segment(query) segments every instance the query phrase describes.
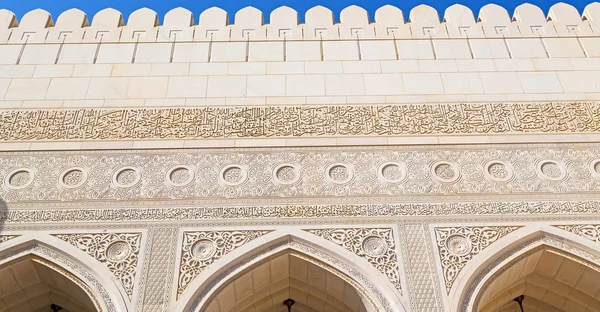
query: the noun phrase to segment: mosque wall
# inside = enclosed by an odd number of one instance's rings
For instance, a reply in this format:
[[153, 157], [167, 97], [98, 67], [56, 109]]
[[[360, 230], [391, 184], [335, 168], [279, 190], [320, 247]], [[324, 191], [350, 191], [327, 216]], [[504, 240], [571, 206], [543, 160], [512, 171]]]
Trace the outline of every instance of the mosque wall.
[[[600, 278], [600, 200], [600, 103], [600, 3], [592, 3], [581, 14], [568, 4], [555, 4], [546, 16], [539, 8], [524, 3], [511, 16], [503, 8], [489, 4], [479, 11], [477, 20], [470, 9], [456, 4], [440, 15], [429, 6], [417, 6], [405, 17], [399, 9], [385, 5], [371, 17], [361, 7], [349, 6], [335, 20], [332, 11], [319, 6], [308, 11], [300, 24], [297, 12], [284, 6], [272, 12], [267, 25], [262, 12], [250, 7], [238, 11], [229, 25], [227, 12], [213, 7], [198, 16], [180, 7], [160, 18], [148, 8], [136, 11], [126, 20], [114, 9], [103, 10], [89, 20], [83, 12], [70, 9], [54, 20], [43, 10], [32, 11], [17, 20], [11, 12], [0, 10], [0, 255], [0, 307], [0, 311], [21, 311], [60, 301], [68, 310], [135, 311], [286, 311], [282, 300], [293, 297], [298, 311], [503, 311], [518, 311], [512, 298], [524, 293], [527, 311], [600, 311], [600, 291], [591, 280]], [[25, 257], [27, 261], [41, 261], [61, 272], [91, 297], [84, 306], [39, 290], [44, 278], [29, 277], [13, 263]]]
[[[110, 9], [99, 12], [89, 23], [83, 11], [69, 10], [54, 20], [42, 10], [28, 12], [18, 23], [12, 13], [2, 10], [0, 17], [0, 106], [6, 113], [3, 149], [124, 148], [246, 146], [270, 146], [469, 143], [536, 141], [538, 137], [521, 136], [517, 140], [513, 134], [535, 133], [550, 141], [596, 139], [594, 126], [584, 121], [569, 124], [557, 115], [547, 114], [548, 109], [570, 115], [578, 121], [596, 117], [600, 69], [597, 64], [599, 46], [596, 3], [589, 5], [581, 17], [575, 9], [565, 4], [556, 4], [546, 18], [539, 8], [529, 5], [518, 6], [512, 20], [504, 8], [493, 5], [483, 6], [476, 21], [470, 9], [457, 5], [445, 10], [441, 23], [437, 11], [422, 5], [411, 10], [408, 23], [400, 10], [390, 6], [379, 8], [372, 24], [365, 10], [355, 6], [344, 9], [340, 15], [341, 23], [334, 23], [332, 11], [317, 6], [306, 13], [304, 24], [298, 24], [298, 14], [287, 7], [271, 12], [269, 24], [263, 24], [263, 13], [253, 8], [246, 8], [236, 13], [233, 24], [229, 25], [226, 12], [214, 7], [202, 13], [196, 26], [192, 12], [180, 8], [169, 12], [159, 25], [157, 14], [145, 8], [134, 12], [125, 23], [120, 13]], [[204, 130], [180, 129], [170, 121], [186, 114], [200, 115]], [[170, 130], [153, 131], [131, 119], [142, 115]], [[344, 131], [349, 118], [376, 125], [370, 128]], [[322, 117], [338, 129], [324, 129], [305, 114]], [[380, 121], [384, 118], [406, 119], [405, 124], [394, 129]], [[256, 127], [245, 132], [229, 125], [236, 123], [232, 116]], [[22, 118], [39, 120], [22, 127], [13, 126]], [[54, 131], [36, 129], [36, 124], [55, 124]], [[573, 101], [585, 107], [584, 112], [566, 108]], [[281, 124], [299, 119], [293, 131]], [[98, 122], [101, 117], [109, 114], [112, 119]], [[558, 138], [555, 133], [566, 133], [567, 139]], [[427, 120], [428, 128], [414, 120]], [[518, 112], [508, 119], [506, 111]], [[450, 124], [465, 124], [459, 130]], [[405, 118], [410, 112], [419, 118]], [[549, 122], [537, 116], [557, 119]], [[134, 128], [126, 133], [116, 130]], [[78, 112], [90, 118], [79, 118]]]

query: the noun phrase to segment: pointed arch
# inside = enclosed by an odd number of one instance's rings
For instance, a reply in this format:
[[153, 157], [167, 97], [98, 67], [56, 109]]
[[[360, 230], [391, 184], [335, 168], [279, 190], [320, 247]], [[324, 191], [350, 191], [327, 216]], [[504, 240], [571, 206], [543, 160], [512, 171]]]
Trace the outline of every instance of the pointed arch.
[[259, 239], [254, 240], [222, 257], [201, 273], [187, 286], [171, 310], [176, 312], [191, 311], [197, 312], [206, 310], [211, 301], [229, 284], [233, 282], [238, 278], [274, 258], [287, 253], [304, 259], [317, 265], [336, 275], [351, 285], [363, 298], [367, 311], [405, 311], [406, 301], [395, 289], [392, 284], [365, 260], [347, 250], [328, 241], [297, 229], [273, 231]]
[[567, 259], [584, 264], [600, 273], [600, 247], [597, 243], [577, 235], [547, 224], [531, 224], [504, 237], [489, 247], [485, 251], [473, 258], [460, 274], [457, 279], [458, 283], [450, 293], [451, 310], [460, 312], [473, 311], [477, 310], [481, 302], [486, 289], [500, 276], [516, 264], [525, 259], [537, 253], [547, 251]]
[[20, 261], [30, 259], [62, 275], [74, 283], [89, 296], [96, 310], [102, 312], [125, 312], [131, 310], [122, 290], [108, 269], [100, 264], [95, 262], [81, 251], [65, 242], [57, 238], [41, 233], [34, 233], [17, 237], [0, 244], [0, 270]]

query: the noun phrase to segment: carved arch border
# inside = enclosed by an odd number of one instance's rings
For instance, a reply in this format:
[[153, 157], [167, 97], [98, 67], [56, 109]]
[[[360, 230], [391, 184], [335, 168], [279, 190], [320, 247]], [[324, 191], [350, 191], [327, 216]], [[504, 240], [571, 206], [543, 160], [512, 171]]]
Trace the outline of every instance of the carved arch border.
[[241, 274], [269, 259], [287, 252], [319, 266], [340, 277], [356, 289], [364, 298], [365, 306], [371, 305], [371, 311], [392, 312], [410, 311], [407, 307], [406, 299], [399, 296], [393, 285], [365, 260], [337, 245], [324, 239], [299, 229], [290, 229], [274, 231], [250, 242], [223, 256], [195, 278], [172, 306], [171, 311], [180, 312], [189, 311], [202, 312], [210, 302], [224, 286]]
[[0, 268], [12, 262], [25, 257], [31, 256], [35, 257], [37, 261], [62, 274], [84, 290], [99, 312], [126, 312], [130, 310], [126, 299], [116, 283], [111, 277], [112, 275], [108, 269], [98, 264], [87, 263], [81, 260], [89, 257], [75, 247], [65, 242], [44, 233], [22, 235], [0, 245]]
[[549, 224], [531, 224], [508, 235], [507, 235], [490, 246], [482, 253], [474, 257], [457, 278], [458, 282], [450, 293], [450, 311], [456, 311], [460, 312], [475, 311], [481, 299], [481, 290], [514, 264], [520, 260], [540, 250], [549, 250], [560, 255], [583, 264], [600, 272], [600, 245], [594, 242], [570, 232], [554, 227]]

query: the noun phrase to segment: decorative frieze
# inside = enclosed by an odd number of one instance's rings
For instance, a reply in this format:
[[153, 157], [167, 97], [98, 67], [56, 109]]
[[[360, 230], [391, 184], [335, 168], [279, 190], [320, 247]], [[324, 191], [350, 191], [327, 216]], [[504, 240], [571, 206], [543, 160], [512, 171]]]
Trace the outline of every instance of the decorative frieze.
[[209, 200], [279, 198], [303, 198], [363, 196], [436, 195], [459, 195], [522, 194], [600, 192], [600, 146], [593, 144], [581, 144], [574, 148], [570, 145], [493, 146], [473, 147], [398, 147], [333, 150], [324, 148], [287, 150], [279, 149], [246, 151], [233, 149], [229, 150], [134, 151], [128, 152], [111, 151], [67, 152], [58, 154], [42, 153], [4, 153], [0, 164], [1, 196], [5, 202], [80, 201], [183, 199]]
[[520, 226], [483, 226], [481, 227], [438, 227], [434, 228], [435, 236], [439, 253], [440, 261], [443, 273], [443, 277], [447, 293], [452, 287], [454, 282], [461, 271], [471, 259], [493, 243], [510, 233], [520, 228]]
[[249, 138], [346, 136], [391, 136], [414, 135], [482, 134], [537, 133], [600, 133], [600, 124], [592, 120], [600, 120], [600, 103], [499, 103], [477, 104], [431, 104], [419, 104], [368, 106], [334, 105], [330, 106], [242, 107], [215, 108], [209, 107], [187, 108], [125, 109], [0, 110], [0, 140], [10, 141], [69, 140], [160, 139]]
[[41, 223], [52, 222], [120, 222], [143, 221], [180, 221], [203, 220], [253, 220], [286, 218], [307, 219], [317, 219], [330, 217], [343, 218], [382, 217], [389, 218], [411, 216], [419, 217], [444, 216], [456, 216], [519, 215], [523, 216], [532, 215], [574, 215], [597, 214], [600, 210], [600, 201], [518, 201], [511, 202], [430, 203], [384, 204], [345, 204], [323, 205], [270, 205], [248, 206], [200, 207], [181, 207], [133, 208], [129, 207], [115, 208], [65, 209], [50, 209], [40, 206], [40, 210], [22, 210], [12, 209], [8, 211], [0, 211], [0, 222], [7, 224]]
[[85, 252], [101, 263], [105, 264], [110, 271], [116, 276], [121, 283], [130, 299], [133, 293], [136, 277], [137, 266], [141, 245], [141, 233], [114, 233], [78, 234], [55, 234], [53, 235], [67, 242]]
[[180, 296], [192, 280], [210, 265], [228, 253], [253, 240], [270, 232], [265, 230], [242, 230], [238, 231], [209, 231], [183, 232], [183, 242], [178, 279], [177, 295]]
[[354, 253], [367, 261], [385, 275], [398, 290], [402, 292], [399, 269], [398, 258], [396, 252], [396, 245], [391, 228], [341, 228], [337, 229], [311, 229], [306, 231], [330, 241]]

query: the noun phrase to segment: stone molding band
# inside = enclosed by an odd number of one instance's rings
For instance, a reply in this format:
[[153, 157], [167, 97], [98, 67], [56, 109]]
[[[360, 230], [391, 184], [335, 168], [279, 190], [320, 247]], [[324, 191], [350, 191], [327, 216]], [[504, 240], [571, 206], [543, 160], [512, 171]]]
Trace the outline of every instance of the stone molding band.
[[69, 222], [106, 222], [171, 221], [219, 221], [262, 220], [283, 218], [290, 219], [353, 218], [378, 217], [384, 218], [405, 217], [412, 217], [481, 216], [541, 216], [546, 215], [569, 216], [597, 215], [600, 210], [600, 201], [523, 201], [517, 202], [488, 203], [484, 202], [460, 203], [422, 204], [409, 203], [403, 204], [368, 204], [326, 205], [284, 205], [209, 207], [128, 208], [124, 207], [114, 208], [82, 209], [47, 209], [40, 208], [35, 210], [15, 209], [0, 211], [0, 221], [3, 225], [54, 222], [58, 223]]
[[246, 200], [274, 202], [278, 200], [310, 200], [327, 198], [345, 202], [344, 198], [372, 198], [408, 196], [421, 200], [428, 197], [446, 195], [469, 197], [512, 196], [524, 198], [545, 195], [578, 195], [580, 199], [600, 192], [600, 145], [590, 144], [559, 144], [460, 146], [421, 147], [417, 146], [393, 147], [262, 149], [86, 151], [56, 153], [46, 152], [0, 153], [0, 196], [4, 202], [18, 206], [28, 203], [59, 202], [63, 203], [121, 201], [193, 200], [197, 203], [231, 204], [233, 200]]
[[368, 136], [439, 135], [545, 133], [600, 133], [600, 102], [566, 103], [512, 103], [456, 104], [355, 105], [263, 107], [189, 108], [125, 109], [6, 110], [0, 111], [0, 141], [41, 141], [151, 139], [200, 139], [255, 138], [331, 137]]

